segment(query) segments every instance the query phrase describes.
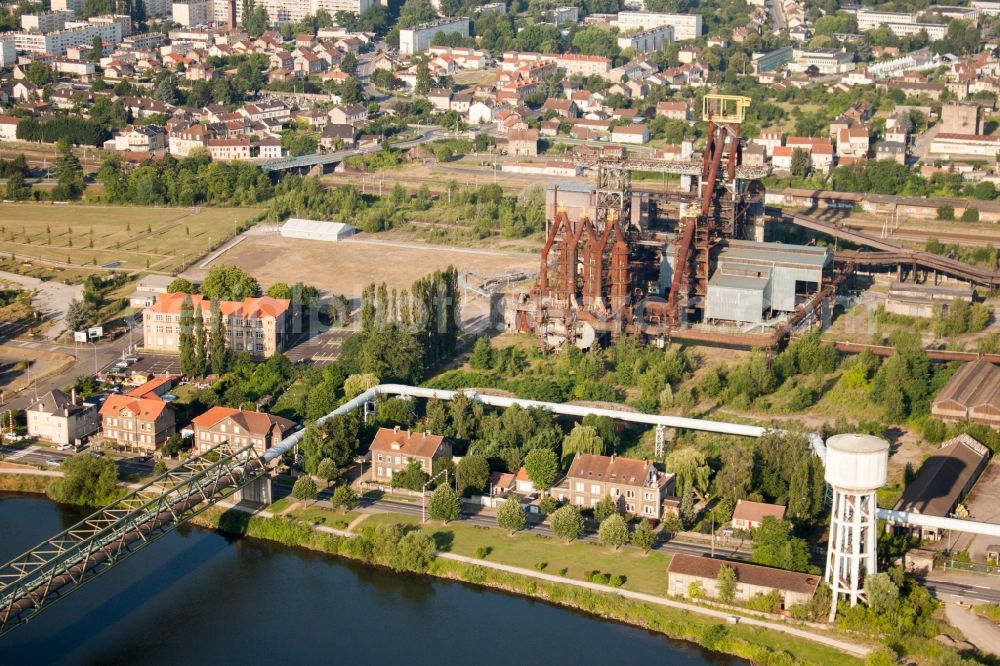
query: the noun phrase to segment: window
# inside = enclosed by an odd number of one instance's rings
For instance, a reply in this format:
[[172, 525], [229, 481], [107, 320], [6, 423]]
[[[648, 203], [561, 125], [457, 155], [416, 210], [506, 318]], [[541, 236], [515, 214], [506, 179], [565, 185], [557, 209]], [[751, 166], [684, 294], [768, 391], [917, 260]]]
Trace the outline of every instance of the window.
[[647, 500], [651, 500], [654, 498], [653, 497], [652, 493], [649, 492], [645, 492], [644, 495], [644, 499]]
[[378, 462], [382, 462], [383, 460], [383, 456], [380, 454], [378, 454], [377, 458]]
[[626, 493], [626, 498], [630, 499], [634, 498], [635, 494], [633, 490], [627, 490]]
[[620, 491], [618, 488], [614, 487], [611, 491], [611, 495], [614, 497], [619, 497], [620, 493]]
[[575, 487], [576, 491], [579, 492], [583, 492], [584, 490], [584, 484], [581, 482], [576, 482]]
[[644, 507], [644, 511], [642, 512], [646, 515], [654, 515], [653, 507], [648, 505]]
[[626, 503], [625, 507], [627, 512], [634, 512], [634, 504], [628, 503]]
[[601, 486], [598, 484], [592, 484], [591, 487], [591, 493], [594, 494], [601, 494]]

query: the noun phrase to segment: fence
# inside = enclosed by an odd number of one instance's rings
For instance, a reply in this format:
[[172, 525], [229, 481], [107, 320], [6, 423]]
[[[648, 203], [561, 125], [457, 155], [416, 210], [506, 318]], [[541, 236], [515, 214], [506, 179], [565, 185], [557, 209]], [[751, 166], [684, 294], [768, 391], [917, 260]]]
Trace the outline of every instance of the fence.
[[953, 560], [948, 560], [943, 563], [941, 568], [947, 570], [981, 574], [982, 575], [1000, 576], [1000, 566], [980, 563], [964, 562]]

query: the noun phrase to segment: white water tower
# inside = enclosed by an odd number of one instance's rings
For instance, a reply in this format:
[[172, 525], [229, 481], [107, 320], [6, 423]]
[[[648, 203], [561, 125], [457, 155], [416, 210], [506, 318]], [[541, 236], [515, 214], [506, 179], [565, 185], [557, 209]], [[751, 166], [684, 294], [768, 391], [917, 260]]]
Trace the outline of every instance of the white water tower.
[[832, 488], [832, 514], [825, 577], [832, 590], [831, 622], [835, 617], [838, 598], [842, 595], [848, 596], [852, 607], [860, 600], [864, 601], [863, 582], [866, 575], [875, 573], [877, 568], [876, 549], [876, 490], [886, 484], [889, 446], [887, 441], [876, 436], [857, 434], [841, 434], [829, 438], [826, 443], [825, 480]]

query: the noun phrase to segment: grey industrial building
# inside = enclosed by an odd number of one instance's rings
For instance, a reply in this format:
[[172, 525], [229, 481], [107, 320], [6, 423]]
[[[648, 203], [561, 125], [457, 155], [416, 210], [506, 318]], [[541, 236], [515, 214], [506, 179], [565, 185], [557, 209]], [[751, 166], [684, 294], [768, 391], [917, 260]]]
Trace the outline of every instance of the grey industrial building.
[[[751, 241], [729, 240], [721, 249], [717, 258], [715, 270], [709, 281], [705, 315], [706, 321], [726, 321], [744, 323], [763, 323], [767, 312], [792, 312], [804, 298], [817, 292], [822, 284], [824, 272], [832, 266], [833, 258], [829, 248]], [[665, 286], [670, 284], [675, 250], [671, 244], [667, 250], [668, 262], [664, 264], [661, 280]]]

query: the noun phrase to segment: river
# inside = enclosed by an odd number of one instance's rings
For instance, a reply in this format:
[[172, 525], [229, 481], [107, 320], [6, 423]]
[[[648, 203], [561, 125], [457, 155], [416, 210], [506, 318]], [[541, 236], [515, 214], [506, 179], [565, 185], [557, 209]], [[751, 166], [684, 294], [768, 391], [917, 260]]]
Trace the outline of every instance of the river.
[[[489, 664], [587, 664], [631, 662], [677, 666], [743, 664], [741, 660], [708, 652], [697, 646], [541, 602], [460, 583], [412, 575], [402, 575], [324, 555], [252, 539], [235, 539], [211, 530], [188, 526], [168, 535], [0, 639], [0, 664], [219, 664], [276, 661], [295, 665], [321, 662], [437, 664], [443, 662]], [[80, 520], [86, 512], [32, 495], [0, 493], [0, 561], [4, 562]]]

